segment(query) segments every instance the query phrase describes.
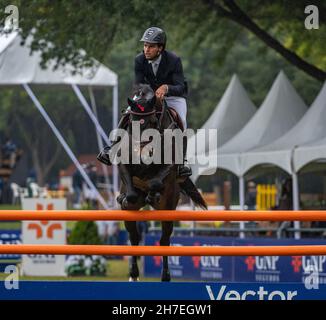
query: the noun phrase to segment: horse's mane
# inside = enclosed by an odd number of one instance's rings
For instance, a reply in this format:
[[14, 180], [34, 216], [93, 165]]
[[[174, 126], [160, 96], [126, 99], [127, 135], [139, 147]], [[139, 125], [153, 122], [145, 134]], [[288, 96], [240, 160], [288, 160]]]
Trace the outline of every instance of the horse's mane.
[[139, 84], [135, 84], [133, 87], [133, 91], [132, 89], [133, 96], [142, 96], [144, 100], [148, 100], [152, 99], [155, 94], [153, 90], [150, 85], [141, 83]]

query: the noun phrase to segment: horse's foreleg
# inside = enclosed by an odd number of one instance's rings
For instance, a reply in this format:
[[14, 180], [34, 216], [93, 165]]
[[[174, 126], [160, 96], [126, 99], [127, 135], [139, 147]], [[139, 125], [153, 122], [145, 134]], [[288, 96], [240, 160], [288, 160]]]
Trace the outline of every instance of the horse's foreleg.
[[126, 188], [126, 197], [127, 202], [132, 203], [136, 203], [137, 201], [138, 196], [133, 184], [131, 175], [129, 170], [127, 166], [123, 164], [120, 164], [119, 167], [119, 171], [121, 179], [124, 184]]
[[[136, 223], [135, 221], [125, 221], [125, 226], [129, 234], [131, 245], [138, 245], [140, 241], [140, 235], [137, 228]], [[137, 256], [132, 256], [131, 258], [131, 262], [129, 268], [129, 281], [139, 281], [139, 271], [137, 261]]]
[[[160, 241], [160, 245], [163, 246], [169, 246], [170, 244], [170, 238], [173, 231], [173, 222], [171, 221], [166, 221], [162, 222], [162, 235]], [[162, 270], [161, 281], [169, 281], [172, 279], [171, 278], [168, 265], [168, 258], [167, 256], [163, 256], [163, 266]]]
[[146, 202], [154, 207], [155, 205], [159, 203], [160, 199], [160, 193], [163, 189], [164, 187], [163, 180], [169, 175], [171, 170], [173, 167], [173, 165], [164, 165], [158, 172], [155, 176], [155, 177], [149, 180], [148, 183], [149, 191], [147, 196], [145, 200]]

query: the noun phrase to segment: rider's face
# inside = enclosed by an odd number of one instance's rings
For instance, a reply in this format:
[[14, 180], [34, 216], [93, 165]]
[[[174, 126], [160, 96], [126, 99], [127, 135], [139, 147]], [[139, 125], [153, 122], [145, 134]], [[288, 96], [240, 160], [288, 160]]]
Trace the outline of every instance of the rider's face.
[[159, 44], [154, 44], [146, 42], [144, 42], [144, 53], [147, 60], [152, 60], [159, 56], [162, 50], [162, 46], [157, 45]]

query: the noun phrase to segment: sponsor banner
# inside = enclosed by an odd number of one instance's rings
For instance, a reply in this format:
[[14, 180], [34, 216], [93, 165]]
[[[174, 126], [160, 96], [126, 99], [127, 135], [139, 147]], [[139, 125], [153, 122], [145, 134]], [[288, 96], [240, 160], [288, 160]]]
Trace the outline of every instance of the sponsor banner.
[[[273, 282], [277, 283], [282, 282], [305, 282], [305, 279], [313, 274], [317, 276], [318, 274], [318, 283], [326, 283], [326, 256], [246, 256], [244, 257], [235, 257], [235, 264], [234, 266], [236, 270], [234, 281], [239, 282]], [[278, 240], [274, 239], [255, 239], [251, 241], [250, 239], [234, 239], [234, 245], [256, 245], [260, 246], [279, 245], [311, 245], [326, 244], [326, 240], [308, 239], [295, 240], [293, 239], [282, 239]]]
[[[66, 244], [66, 221], [22, 221], [22, 239], [24, 244]], [[60, 276], [65, 275], [65, 255], [22, 255], [22, 274], [34, 276]], [[22, 206], [23, 210], [66, 210], [66, 199], [56, 199], [30, 198], [28, 199], [22, 199]]]
[[[262, 283], [282, 283], [289, 282], [302, 283], [314, 281], [320, 284], [326, 284], [326, 256], [235, 256], [233, 257], [169, 257], [168, 259], [171, 275], [176, 279], [186, 278], [196, 280], [213, 280], [239, 282]], [[200, 245], [246, 246], [273, 245], [309, 245], [326, 244], [326, 240], [302, 240], [286, 239], [282, 240], [272, 239], [249, 239], [227, 238], [199, 237], [171, 237], [171, 245], [189, 246]], [[162, 263], [162, 257], [145, 257], [144, 270], [144, 275], [150, 277], [159, 277], [161, 273]], [[146, 236], [146, 245], [159, 245], [159, 236]]]
[[[218, 280], [231, 281], [232, 277], [232, 263], [233, 257], [209, 256], [201, 256], [203, 257], [196, 256], [192, 257], [188, 256], [170, 256], [168, 260], [170, 272], [172, 277], [178, 279], [187, 279]], [[188, 237], [171, 237], [171, 246], [201, 246], [232, 245], [232, 238], [231, 240], [227, 238], [219, 239], [218, 244], [214, 238], [206, 237], [196, 237], [192, 238]], [[145, 257], [144, 270], [144, 274], [147, 276], [160, 276], [162, 265], [162, 256], [154, 256], [152, 257]], [[146, 236], [145, 245], [159, 245], [159, 236]]]
[[[22, 243], [21, 238], [21, 230], [0, 230], [0, 245], [3, 244], [20, 244]], [[0, 254], [0, 263], [2, 259], [3, 260], [17, 260], [21, 258], [21, 255], [15, 254]]]
[[194, 301], [203, 300], [209, 301], [232, 300], [326, 300], [326, 285], [321, 285], [315, 289], [308, 289], [302, 284], [294, 283], [266, 284], [244, 283], [224, 283], [208, 282], [204, 283], [188, 282], [172, 282], [168, 283], [162, 282], [108, 282], [88, 281], [84, 282], [78, 281], [19, 281], [19, 287], [15, 290], [7, 290], [5, 284], [2, 280], [0, 283], [0, 299], [5, 300], [105, 300], [190, 300]]

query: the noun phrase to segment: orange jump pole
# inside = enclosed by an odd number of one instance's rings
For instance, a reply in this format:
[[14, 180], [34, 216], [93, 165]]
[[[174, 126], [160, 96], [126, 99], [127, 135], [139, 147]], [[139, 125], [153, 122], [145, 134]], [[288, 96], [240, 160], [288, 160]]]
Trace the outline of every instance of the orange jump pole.
[[68, 210], [64, 211], [48, 210], [33, 211], [25, 210], [0, 210], [0, 220], [46, 220], [77, 221], [113, 220], [118, 221], [326, 221], [326, 211], [182, 211], [170, 210], [148, 211], [104, 210]]
[[218, 246], [214, 247], [192, 246], [185, 247], [169, 246], [119, 246], [97, 245], [0, 245], [0, 254], [46, 254], [69, 255], [92, 255], [135, 256], [246, 256], [250, 255], [257, 256], [283, 256], [322, 255], [326, 255], [326, 245], [285, 246]]

